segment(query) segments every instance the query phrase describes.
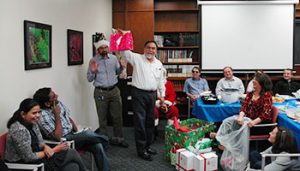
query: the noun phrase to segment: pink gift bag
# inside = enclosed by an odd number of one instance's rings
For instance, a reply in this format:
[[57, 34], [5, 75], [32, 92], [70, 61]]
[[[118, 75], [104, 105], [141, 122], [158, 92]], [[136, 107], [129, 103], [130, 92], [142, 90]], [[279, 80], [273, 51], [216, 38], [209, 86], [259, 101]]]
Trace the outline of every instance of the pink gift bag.
[[132, 33], [129, 31], [128, 30], [125, 34], [115, 33], [111, 34], [110, 39], [110, 52], [120, 51], [127, 50], [133, 50], [133, 40]]

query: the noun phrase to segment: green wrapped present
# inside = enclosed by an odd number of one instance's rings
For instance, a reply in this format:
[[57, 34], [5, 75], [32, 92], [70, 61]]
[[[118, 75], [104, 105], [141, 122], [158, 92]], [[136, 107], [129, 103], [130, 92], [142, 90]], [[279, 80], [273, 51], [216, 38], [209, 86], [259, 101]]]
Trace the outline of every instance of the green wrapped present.
[[191, 130], [187, 132], [182, 132], [178, 130], [175, 129], [173, 125], [169, 125], [165, 127], [165, 142], [166, 156], [167, 160], [170, 160], [170, 153], [176, 153], [176, 149], [181, 148], [185, 148], [189, 146], [194, 146], [196, 142], [202, 139], [206, 133], [210, 132], [214, 130], [214, 126], [213, 122], [209, 122], [197, 119], [198, 118], [192, 118], [185, 120], [181, 121], [180, 126], [185, 128], [189, 128]]
[[201, 150], [204, 149], [211, 147], [212, 141], [211, 139], [207, 138], [203, 138], [202, 140], [198, 141], [195, 145], [195, 149]]

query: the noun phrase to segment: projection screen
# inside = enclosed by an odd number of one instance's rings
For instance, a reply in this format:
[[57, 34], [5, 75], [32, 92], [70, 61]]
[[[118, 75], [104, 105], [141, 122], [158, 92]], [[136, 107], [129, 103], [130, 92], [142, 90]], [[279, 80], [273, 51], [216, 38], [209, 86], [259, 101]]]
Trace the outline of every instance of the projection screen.
[[295, 1], [270, 1], [214, 1], [207, 2], [203, 1], [198, 1], [201, 8], [201, 46], [202, 50], [201, 59], [201, 66], [203, 70], [219, 70], [226, 66], [231, 66], [235, 69], [240, 70], [254, 70], [258, 69], [271, 70], [281, 70], [285, 68], [293, 68], [293, 49], [294, 5]]

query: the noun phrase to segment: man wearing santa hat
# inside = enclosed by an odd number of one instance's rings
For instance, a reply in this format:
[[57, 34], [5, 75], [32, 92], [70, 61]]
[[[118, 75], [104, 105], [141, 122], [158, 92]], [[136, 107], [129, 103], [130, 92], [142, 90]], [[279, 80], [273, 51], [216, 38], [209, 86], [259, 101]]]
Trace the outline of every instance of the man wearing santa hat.
[[93, 82], [94, 88], [94, 98], [97, 110], [98, 117], [99, 123], [99, 129], [96, 131], [100, 134], [108, 135], [107, 130], [107, 114], [109, 113], [113, 121], [113, 135], [110, 140], [110, 144], [120, 146], [126, 148], [129, 146], [124, 140], [122, 126], [123, 128], [122, 108], [122, 104], [121, 100], [120, 91], [118, 87], [116, 86], [118, 82], [118, 76], [126, 66], [126, 62], [119, 61], [115, 55], [109, 53], [109, 42], [105, 40], [101, 40], [93, 44], [98, 52], [90, 61], [87, 73], [87, 78], [89, 82]]

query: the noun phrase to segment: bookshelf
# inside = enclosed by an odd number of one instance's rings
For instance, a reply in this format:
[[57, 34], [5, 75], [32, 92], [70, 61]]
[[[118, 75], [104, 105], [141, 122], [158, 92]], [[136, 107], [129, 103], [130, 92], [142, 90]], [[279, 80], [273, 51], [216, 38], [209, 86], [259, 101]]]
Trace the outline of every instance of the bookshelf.
[[193, 0], [154, 0], [154, 39], [158, 44], [158, 50], [157, 57], [164, 65], [164, 66], [168, 71], [173, 83], [176, 81], [176, 77], [179, 77], [178, 81], [185, 82], [180, 78], [190, 77], [190, 72], [193, 66], [200, 66], [200, 54], [199, 35], [200, 37], [199, 28], [199, 12], [198, 8], [197, 1]]
[[159, 47], [158, 48], [157, 58], [161, 61], [168, 72], [168, 80], [172, 81], [177, 95], [177, 105], [180, 111], [181, 116], [185, 116], [187, 113], [187, 105], [186, 94], [182, 91], [183, 89], [186, 78], [191, 77], [191, 71], [194, 66], [200, 66], [200, 61], [200, 25], [199, 18], [200, 14], [198, 8], [197, 1], [193, 0], [154, 0], [154, 39], [157, 43]]

